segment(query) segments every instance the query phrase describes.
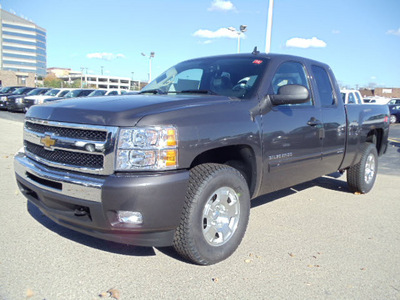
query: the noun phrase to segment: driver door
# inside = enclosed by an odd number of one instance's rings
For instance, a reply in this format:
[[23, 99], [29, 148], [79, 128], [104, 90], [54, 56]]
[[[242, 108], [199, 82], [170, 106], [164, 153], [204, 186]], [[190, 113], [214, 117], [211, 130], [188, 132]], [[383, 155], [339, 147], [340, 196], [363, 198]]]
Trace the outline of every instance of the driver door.
[[321, 161], [323, 126], [321, 114], [321, 109], [314, 103], [306, 69], [301, 62], [293, 61], [288, 61], [281, 64], [277, 69], [271, 82], [271, 86], [268, 89], [268, 94], [277, 94], [280, 87], [289, 84], [298, 84], [307, 87], [310, 92], [310, 101], [302, 104], [273, 106], [270, 112], [262, 116], [263, 144], [263, 155], [264, 163], [262, 192], [265, 193], [292, 186], [297, 184], [314, 178], [320, 176], [318, 167]]

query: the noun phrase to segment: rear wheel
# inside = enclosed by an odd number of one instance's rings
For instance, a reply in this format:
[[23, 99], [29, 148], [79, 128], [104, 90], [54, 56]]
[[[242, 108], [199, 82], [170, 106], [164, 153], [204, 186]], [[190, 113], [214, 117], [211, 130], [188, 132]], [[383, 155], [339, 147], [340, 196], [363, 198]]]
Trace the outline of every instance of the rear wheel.
[[240, 172], [230, 166], [215, 164], [204, 164], [196, 167], [191, 170], [190, 180], [180, 224], [176, 231], [174, 241], [174, 247], [178, 253], [187, 259], [197, 264], [206, 265], [214, 264], [223, 260], [230, 256], [238, 247], [244, 235], [248, 223], [250, 208], [250, 199], [249, 190], [246, 181]]
[[361, 159], [359, 163], [351, 167], [347, 171], [347, 180], [350, 191], [355, 193], [357, 192], [363, 194], [368, 193], [372, 188], [375, 182], [377, 173], [378, 165], [378, 157], [377, 150], [374, 144], [366, 143], [362, 150], [362, 155]]

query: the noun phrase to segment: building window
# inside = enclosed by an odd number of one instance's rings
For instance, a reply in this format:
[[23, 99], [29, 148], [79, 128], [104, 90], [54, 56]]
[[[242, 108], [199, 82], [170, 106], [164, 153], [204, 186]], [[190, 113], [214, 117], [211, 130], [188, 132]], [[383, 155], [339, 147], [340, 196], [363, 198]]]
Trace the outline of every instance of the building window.
[[17, 85], [26, 86], [26, 81], [27, 77], [25, 76], [17, 76]]

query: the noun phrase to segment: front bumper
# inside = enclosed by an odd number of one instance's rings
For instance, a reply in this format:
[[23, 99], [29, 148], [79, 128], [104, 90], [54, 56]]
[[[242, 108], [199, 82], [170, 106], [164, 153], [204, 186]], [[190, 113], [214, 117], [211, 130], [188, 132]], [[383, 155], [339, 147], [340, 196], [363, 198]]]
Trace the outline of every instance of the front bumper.
[[7, 101], [7, 105], [6, 103], [7, 110], [12, 111], [25, 111], [25, 104], [23, 103], [17, 103], [13, 101]]
[[[123, 173], [107, 176], [89, 175], [49, 168], [26, 157], [24, 153], [20, 152], [15, 155], [14, 165], [18, 186], [25, 197], [39, 208], [44, 214], [57, 223], [73, 230], [99, 238], [116, 242], [140, 246], [171, 246], [175, 230], [179, 223], [189, 177], [189, 173], [187, 170], [162, 173], [145, 173], [139, 174]], [[143, 224], [120, 227], [115, 227], [111, 225], [115, 211], [139, 211], [143, 216]]]

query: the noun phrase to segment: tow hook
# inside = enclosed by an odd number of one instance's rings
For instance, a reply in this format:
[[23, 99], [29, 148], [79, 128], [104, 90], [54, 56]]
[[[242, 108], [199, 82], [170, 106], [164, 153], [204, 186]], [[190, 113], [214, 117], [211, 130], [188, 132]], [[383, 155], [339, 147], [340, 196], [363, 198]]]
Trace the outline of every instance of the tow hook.
[[81, 207], [77, 207], [74, 211], [75, 216], [81, 217], [79, 216], [85, 216], [89, 214], [88, 209], [84, 207], [80, 206]]

